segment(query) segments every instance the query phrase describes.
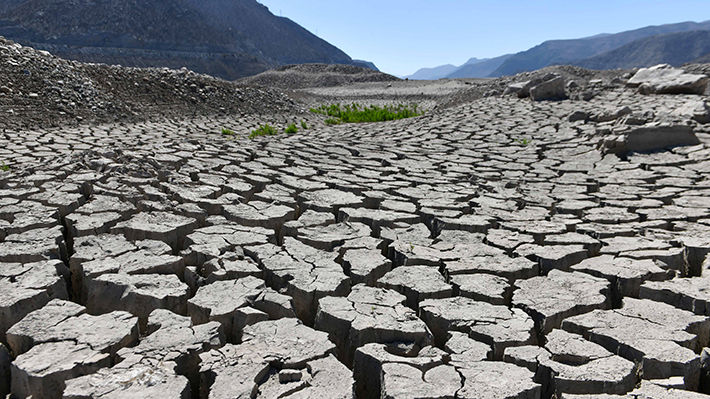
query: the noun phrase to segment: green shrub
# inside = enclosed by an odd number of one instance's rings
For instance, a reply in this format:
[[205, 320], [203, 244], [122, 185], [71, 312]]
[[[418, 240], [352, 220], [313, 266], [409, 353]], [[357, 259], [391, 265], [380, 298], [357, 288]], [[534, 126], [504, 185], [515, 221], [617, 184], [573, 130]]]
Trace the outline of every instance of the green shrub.
[[513, 141], [521, 145], [526, 146], [531, 143], [532, 139], [526, 138], [523, 138], [519, 139], [513, 139]]
[[0, 161], [1, 165], [0, 166], [0, 170], [3, 171], [8, 171], [10, 170], [10, 166], [6, 165], [4, 161]]
[[222, 128], [221, 130], [221, 134], [223, 135], [227, 135], [231, 136], [235, 135], [235, 132], [231, 130], [226, 128]]
[[418, 109], [418, 104], [408, 105], [401, 104], [394, 106], [379, 107], [374, 105], [367, 106], [363, 106], [357, 103], [342, 106], [340, 104], [322, 105], [317, 108], [310, 108], [311, 112], [329, 116], [334, 118], [326, 119], [325, 124], [348, 123], [379, 122], [408, 118], [418, 116], [422, 114]]
[[305, 130], [309, 129], [308, 128], [308, 126], [305, 120], [302, 120], [301, 123], [301, 128]]
[[342, 120], [333, 118], [329, 118], [324, 121], [324, 122], [329, 125], [335, 125], [343, 123]]
[[285, 133], [290, 134], [296, 133], [298, 130], [297, 126], [294, 124], [289, 124], [285, 130]]
[[275, 128], [267, 124], [264, 124], [251, 132], [251, 134], [247, 137], [252, 138], [254, 138], [258, 136], [268, 136], [277, 134], [277, 132]]

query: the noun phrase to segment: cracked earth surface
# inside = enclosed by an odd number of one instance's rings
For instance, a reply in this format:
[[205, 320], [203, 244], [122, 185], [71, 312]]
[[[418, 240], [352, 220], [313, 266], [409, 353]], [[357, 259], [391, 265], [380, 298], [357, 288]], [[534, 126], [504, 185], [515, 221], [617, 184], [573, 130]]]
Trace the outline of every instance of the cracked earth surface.
[[[297, 133], [250, 140], [245, 137], [255, 124], [270, 121], [252, 116], [73, 127], [28, 131], [4, 131], [0, 157], [13, 166], [0, 174], [0, 393], [32, 398], [565, 398], [703, 398], [709, 392], [706, 360], [710, 336], [710, 199], [710, 128], [694, 122], [680, 121], [674, 126], [692, 126], [698, 142], [651, 152], [615, 151], [614, 128], [630, 108], [629, 127], [651, 115], [669, 114], [703, 98], [690, 95], [641, 95], [617, 86], [605, 90], [590, 101], [533, 102], [508, 96], [488, 97], [412, 119], [385, 123], [317, 127]], [[218, 134], [221, 126], [235, 130], [234, 138]]]

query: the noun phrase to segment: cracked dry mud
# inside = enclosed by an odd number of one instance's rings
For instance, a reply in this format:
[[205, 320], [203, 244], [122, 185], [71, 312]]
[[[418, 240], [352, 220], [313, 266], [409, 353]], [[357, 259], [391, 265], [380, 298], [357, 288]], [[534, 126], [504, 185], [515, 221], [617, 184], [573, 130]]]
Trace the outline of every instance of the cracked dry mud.
[[[710, 393], [710, 128], [694, 121], [704, 97], [695, 95], [643, 95], [620, 85], [606, 85], [589, 101], [534, 102], [508, 95], [485, 97], [408, 120], [364, 125], [319, 126], [294, 134], [249, 140], [244, 137], [254, 116], [86, 126], [30, 131], [4, 130], [0, 157], [12, 167], [0, 173], [0, 393], [37, 399], [134, 398], [359, 398], [541, 399], [546, 398], [708, 398]], [[664, 149], [671, 140], [664, 138], [653, 152], [633, 152], [648, 147], [641, 136], [656, 128], [693, 139]], [[218, 134], [223, 125], [238, 132], [233, 138]]]

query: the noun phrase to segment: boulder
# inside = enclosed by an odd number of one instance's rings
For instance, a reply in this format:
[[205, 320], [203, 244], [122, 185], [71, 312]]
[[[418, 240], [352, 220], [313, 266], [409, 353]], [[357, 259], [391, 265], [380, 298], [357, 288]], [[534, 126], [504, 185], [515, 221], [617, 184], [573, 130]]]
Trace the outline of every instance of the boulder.
[[535, 86], [530, 89], [530, 96], [533, 101], [555, 101], [567, 99], [564, 80], [560, 75], [550, 80], [541, 83]]
[[685, 73], [682, 69], [676, 69], [667, 64], [662, 64], [647, 68], [641, 68], [627, 83], [627, 87], [638, 87], [641, 94], [698, 94], [702, 95], [705, 91], [709, 80], [708, 76]]

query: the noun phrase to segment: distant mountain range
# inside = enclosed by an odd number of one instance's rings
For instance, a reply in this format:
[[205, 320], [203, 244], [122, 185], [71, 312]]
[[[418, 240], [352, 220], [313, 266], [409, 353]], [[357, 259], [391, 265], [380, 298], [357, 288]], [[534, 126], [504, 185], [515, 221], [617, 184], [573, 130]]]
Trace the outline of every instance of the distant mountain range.
[[231, 80], [256, 74], [280, 65], [307, 63], [347, 64], [374, 68], [373, 64], [363, 61], [352, 60], [346, 53], [316, 36], [289, 19], [275, 16], [264, 6], [254, 0], [153, 0], [149, 1], [127, 0], [0, 0], [0, 35], [23, 44], [50, 51], [63, 58], [128, 66], [182, 67]]
[[[602, 34], [580, 39], [547, 41], [526, 51], [511, 55], [506, 55], [481, 62], [465, 64], [453, 70], [441, 67], [431, 68], [427, 70], [446, 72], [433, 75], [431, 79], [448, 78], [475, 78], [509, 76], [522, 72], [536, 70], [547, 66], [563, 64], [576, 65], [591, 69], [608, 69], [642, 67], [663, 63], [678, 66], [704, 56], [710, 52], [710, 20], [701, 23], [689, 22], [648, 27], [614, 34]], [[417, 79], [422, 69], [408, 78]]]

